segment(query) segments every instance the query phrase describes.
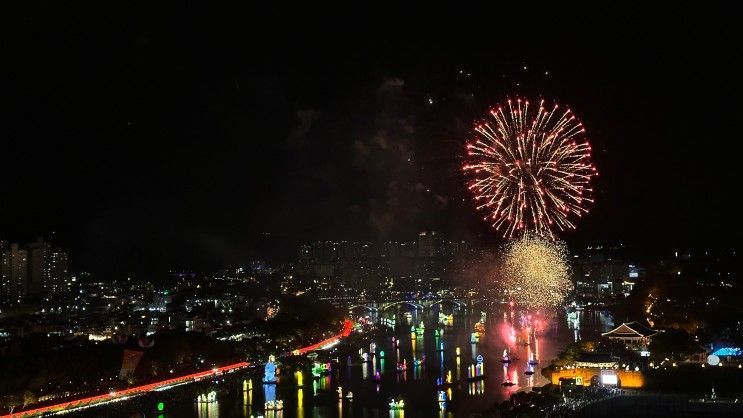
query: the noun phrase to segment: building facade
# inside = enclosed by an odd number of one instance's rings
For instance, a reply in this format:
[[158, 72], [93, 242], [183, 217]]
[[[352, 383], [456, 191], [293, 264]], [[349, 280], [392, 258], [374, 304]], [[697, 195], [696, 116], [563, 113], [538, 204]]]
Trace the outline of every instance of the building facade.
[[6, 249], [2, 251], [2, 265], [1, 270], [3, 293], [5, 303], [19, 303], [24, 301], [28, 296], [29, 287], [28, 272], [28, 255], [26, 250], [20, 249], [17, 243], [13, 243]]
[[46, 298], [62, 290], [69, 275], [69, 266], [68, 253], [59, 248], [55, 248], [49, 243], [40, 238], [23, 248], [17, 243], [7, 245], [0, 241], [0, 303], [9, 304], [16, 304]]

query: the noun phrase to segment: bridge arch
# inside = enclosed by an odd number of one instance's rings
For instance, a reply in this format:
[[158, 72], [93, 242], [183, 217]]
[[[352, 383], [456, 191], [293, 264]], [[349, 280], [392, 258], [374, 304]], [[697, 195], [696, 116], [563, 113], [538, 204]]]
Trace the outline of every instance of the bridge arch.
[[417, 310], [423, 310], [424, 306], [420, 304], [410, 301], [395, 301], [397, 302], [392, 302], [385, 304], [381, 306], [381, 310], [386, 310], [392, 307], [402, 305], [407, 305]]
[[440, 299], [431, 303], [431, 306], [439, 305], [443, 305], [445, 303], [449, 303], [454, 305], [460, 308], [464, 307], [468, 307], [466, 303], [458, 300], [452, 299]]
[[348, 308], [349, 311], [351, 311], [359, 309], [365, 309], [365, 310], [374, 312], [379, 310], [377, 307], [373, 306], [358, 304], [360, 305], [355, 305]]

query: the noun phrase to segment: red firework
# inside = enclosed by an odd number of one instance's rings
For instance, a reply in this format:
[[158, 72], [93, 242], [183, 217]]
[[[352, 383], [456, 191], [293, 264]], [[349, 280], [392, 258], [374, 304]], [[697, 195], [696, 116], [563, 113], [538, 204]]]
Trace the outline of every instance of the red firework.
[[469, 177], [468, 188], [473, 194], [478, 209], [487, 213], [485, 220], [506, 237], [525, 231], [532, 231], [552, 238], [555, 228], [562, 230], [576, 228], [573, 219], [587, 213], [587, 205], [593, 202], [590, 184], [593, 176], [598, 174], [590, 156], [591, 147], [585, 137], [585, 128], [569, 109], [561, 109], [557, 104], [547, 107], [542, 99], [536, 107], [527, 100], [519, 98], [499, 105], [491, 110], [487, 119], [476, 125], [474, 129], [475, 136], [467, 145], [468, 162], [462, 168]]

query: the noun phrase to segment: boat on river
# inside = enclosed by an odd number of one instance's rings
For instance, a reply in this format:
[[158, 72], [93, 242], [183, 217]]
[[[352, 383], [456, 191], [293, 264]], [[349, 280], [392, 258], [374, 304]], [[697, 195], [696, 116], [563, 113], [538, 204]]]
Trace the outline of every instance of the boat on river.
[[508, 349], [504, 349], [502, 360], [501, 359], [502, 363], [511, 363], [511, 359], [509, 356]]

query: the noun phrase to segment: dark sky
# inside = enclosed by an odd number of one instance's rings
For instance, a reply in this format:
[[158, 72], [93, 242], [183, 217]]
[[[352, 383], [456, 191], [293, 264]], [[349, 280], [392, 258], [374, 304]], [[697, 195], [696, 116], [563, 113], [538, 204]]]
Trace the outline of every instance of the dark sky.
[[351, 9], [208, 10], [182, 4], [162, 5], [152, 3], [75, 7], [45, 4], [4, 11], [1, 96], [6, 105], [0, 116], [0, 238], [19, 241], [56, 231], [57, 241], [71, 249], [74, 267], [104, 274], [155, 274], [170, 268], [205, 268], [242, 263], [260, 251], [259, 233], [271, 232], [275, 246], [290, 255], [298, 242], [319, 239], [412, 239], [417, 230], [437, 229], [452, 237], [498, 243], [471, 208], [459, 169], [471, 126], [493, 104], [509, 96], [544, 97], [568, 104], [586, 125], [601, 175], [596, 182], [597, 202], [577, 230], [561, 236], [571, 244], [622, 241], [648, 248], [729, 244], [739, 223], [738, 180], [741, 104], [740, 12], [732, 4], [689, 8], [620, 4], [589, 9], [559, 5], [531, 10], [461, 6], [450, 9], [377, 4]]

